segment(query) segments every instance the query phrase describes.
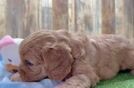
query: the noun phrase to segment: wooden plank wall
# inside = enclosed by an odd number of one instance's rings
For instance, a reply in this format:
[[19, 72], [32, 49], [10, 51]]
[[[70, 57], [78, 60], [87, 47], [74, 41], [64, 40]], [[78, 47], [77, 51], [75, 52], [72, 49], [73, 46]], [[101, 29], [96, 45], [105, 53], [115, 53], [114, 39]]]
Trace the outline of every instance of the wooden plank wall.
[[12, 37], [18, 37], [19, 34], [19, 36], [23, 35], [23, 25], [24, 21], [23, 23], [25, 8], [25, 2], [22, 0], [6, 0], [6, 5], [7, 3], [6, 8], [6, 30], [7, 34], [12, 35]]
[[125, 0], [124, 5], [124, 6], [128, 8], [123, 8], [125, 9], [126, 21], [126, 27], [127, 31], [126, 29], [126, 34], [128, 38], [133, 38], [134, 36], [134, 0]]
[[68, 29], [68, 0], [53, 0], [52, 4], [53, 8], [52, 10], [53, 12], [53, 29], [56, 30], [64, 28], [62, 29]]
[[[78, 31], [85, 32], [92, 35], [96, 35], [105, 33], [106, 34], [118, 34], [123, 35], [129, 38], [133, 38], [134, 36], [134, 9], [133, 11], [134, 5], [134, 0], [47, 0], [45, 1], [46, 5], [42, 3], [43, 0], [0, 0], [0, 12], [3, 12], [3, 14], [0, 18], [0, 37], [1, 37], [6, 34], [10, 34], [14, 37], [23, 37], [23, 38], [27, 36], [31, 33], [39, 30], [46, 29], [50, 30], [51, 29], [56, 30], [61, 29], [65, 29], [71, 31]], [[48, 4], [52, 4], [50, 6], [50, 8]]]
[[116, 23], [116, 27], [115, 30], [116, 28], [116, 33], [123, 35], [125, 35], [125, 32], [127, 28], [126, 27], [126, 22], [127, 24], [126, 19], [125, 9], [124, 2], [121, 0], [115, 0], [115, 7], [116, 5], [115, 12], [116, 16], [115, 17], [116, 21], [115, 25]]
[[102, 0], [102, 14], [101, 12], [102, 16], [102, 33], [107, 34], [112, 34], [110, 33], [114, 34], [115, 32], [115, 1], [113, 0]]
[[5, 31], [6, 27], [6, 19], [5, 10], [6, 0], [0, 0], [0, 37], [4, 36], [6, 33], [6, 29]]
[[123, 35], [124, 35], [129, 38], [131, 39], [134, 38], [134, 9], [133, 11], [134, 5], [134, 0], [123, 0], [123, 3], [122, 0], [117, 0], [115, 1], [116, 7], [116, 33]]
[[39, 7], [39, 1], [41, 0], [33, 0], [35, 1], [31, 0], [6, 0], [5, 13], [6, 11], [6, 34], [12, 35], [12, 37], [21, 37], [23, 38], [27, 36], [31, 33], [40, 29], [39, 14], [38, 15], [39, 11], [38, 13]]

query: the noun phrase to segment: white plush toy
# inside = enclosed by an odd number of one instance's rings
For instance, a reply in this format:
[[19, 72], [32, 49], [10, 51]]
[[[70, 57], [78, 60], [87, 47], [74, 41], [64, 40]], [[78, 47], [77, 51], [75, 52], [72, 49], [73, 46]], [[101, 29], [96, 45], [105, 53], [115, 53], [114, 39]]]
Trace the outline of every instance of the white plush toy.
[[24, 40], [20, 38], [12, 38], [12, 37], [8, 35], [6, 36], [0, 40], [0, 51], [3, 61], [4, 65], [5, 65], [7, 70], [11, 72], [16, 72], [17, 70], [17, 68], [20, 63], [19, 48], [20, 43]]

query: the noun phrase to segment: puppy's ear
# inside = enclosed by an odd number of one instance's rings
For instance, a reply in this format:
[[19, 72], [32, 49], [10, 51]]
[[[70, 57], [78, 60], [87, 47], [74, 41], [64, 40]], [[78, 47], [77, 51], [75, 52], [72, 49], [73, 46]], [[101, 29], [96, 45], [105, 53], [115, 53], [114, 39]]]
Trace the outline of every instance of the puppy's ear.
[[62, 43], [60, 44], [56, 44], [51, 46], [47, 46], [43, 48], [43, 52], [44, 66], [45, 64], [47, 74], [50, 79], [59, 80], [63, 80], [71, 71], [71, 66], [73, 62], [73, 58], [71, 54], [71, 50], [66, 44]]

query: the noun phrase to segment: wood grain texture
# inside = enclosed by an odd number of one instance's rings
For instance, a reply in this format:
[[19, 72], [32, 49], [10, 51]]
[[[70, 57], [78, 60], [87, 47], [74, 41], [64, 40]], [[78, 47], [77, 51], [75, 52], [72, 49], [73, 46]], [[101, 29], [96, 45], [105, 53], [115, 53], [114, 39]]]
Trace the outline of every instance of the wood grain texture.
[[77, 18], [76, 16], [77, 20], [76, 23], [77, 29], [78, 31], [82, 31], [83, 33], [83, 31], [91, 33], [93, 32], [93, 13], [92, 4], [92, 0], [76, 0], [76, 6], [77, 4], [76, 9], [77, 7], [76, 12], [77, 16], [76, 14]]
[[134, 0], [125, 0], [125, 4], [124, 2], [125, 6], [125, 10], [126, 20], [126, 27], [127, 25], [126, 30], [126, 36], [129, 38], [134, 38]]
[[102, 0], [102, 33], [107, 34], [115, 33], [115, 1], [113, 0]]
[[76, 29], [76, 0], [68, 0], [68, 27], [69, 31], [76, 31], [77, 27]]
[[115, 10], [116, 18], [115, 16], [116, 21], [115, 26], [116, 24], [116, 33], [121, 35], [125, 35], [126, 31], [126, 23], [127, 23], [126, 21], [125, 8], [124, 4], [124, 0], [115, 0], [115, 8], [116, 6]]
[[4, 36], [6, 33], [6, 16], [5, 12], [6, 0], [0, 0], [0, 7], [1, 5], [0, 10], [0, 38]]
[[[18, 32], [20, 36], [21, 34], [19, 32], [19, 30], [22, 30], [23, 26], [22, 27], [22, 22], [23, 18], [21, 17], [23, 17], [24, 7], [23, 8], [24, 1], [22, 0], [6, 0], [7, 4], [6, 11], [6, 23], [7, 21], [6, 29], [7, 27], [6, 32], [14, 37], [18, 37]], [[17, 7], [19, 8], [16, 8]]]
[[134, 9], [133, 11], [134, 5], [134, 0], [43, 0], [45, 1], [43, 4], [42, 0], [0, 0], [0, 13], [1, 11], [0, 18], [0, 38], [5, 35], [8, 34], [14, 37], [21, 37], [23, 38], [27, 36], [31, 33], [42, 29], [46, 29], [50, 30], [51, 29], [55, 30], [62, 29], [66, 29], [70, 31], [75, 31], [85, 32], [91, 35], [98, 35], [102, 33], [109, 34], [119, 34], [127, 37], [128, 38], [134, 38]]
[[31, 33], [35, 31], [39, 30], [38, 17], [38, 4], [37, 4], [39, 0], [33, 0], [35, 1], [29, 0], [8, 0], [6, 1], [7, 3], [6, 14], [7, 14], [6, 18], [7, 26], [6, 25], [7, 29], [8, 30], [6, 30], [8, 34], [12, 35], [14, 37], [25, 37], [29, 35]]
[[63, 29], [68, 29], [68, 0], [52, 0], [52, 4], [53, 16], [53, 28], [54, 30]]

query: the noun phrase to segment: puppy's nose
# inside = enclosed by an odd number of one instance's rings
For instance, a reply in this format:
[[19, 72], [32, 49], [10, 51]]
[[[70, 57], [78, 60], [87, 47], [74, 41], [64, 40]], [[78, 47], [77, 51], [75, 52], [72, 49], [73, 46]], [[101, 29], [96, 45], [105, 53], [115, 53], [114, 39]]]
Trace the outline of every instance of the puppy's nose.
[[48, 76], [47, 76], [45, 77], [44, 78], [44, 79], [48, 79]]
[[13, 69], [12, 72], [15, 73], [19, 71], [17, 69]]

